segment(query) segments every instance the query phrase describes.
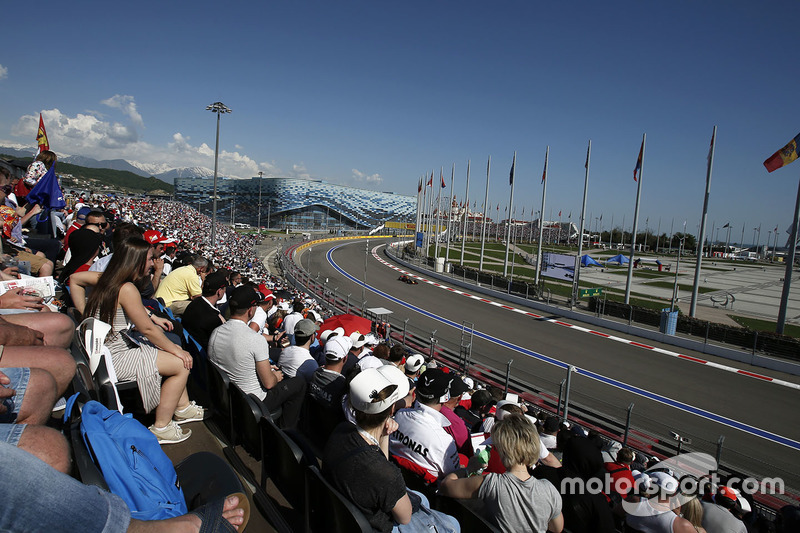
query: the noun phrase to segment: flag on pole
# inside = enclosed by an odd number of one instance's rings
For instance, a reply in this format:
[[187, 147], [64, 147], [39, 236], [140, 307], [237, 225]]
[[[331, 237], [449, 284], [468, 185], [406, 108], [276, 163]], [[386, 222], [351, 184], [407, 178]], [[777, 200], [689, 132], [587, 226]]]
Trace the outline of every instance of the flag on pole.
[[430, 187], [432, 186], [434, 174], [432, 171], [430, 178], [427, 183], [427, 186]]
[[568, 216], [569, 219], [571, 219], [572, 213], [571, 211]]
[[712, 132], [712, 136], [710, 144], [709, 151], [707, 157], [707, 161], [710, 165], [712, 156], [714, 149], [715, 136]]
[[722, 225], [722, 229], [730, 227], [730, 225], [731, 224], [727, 223], [723, 226]]
[[587, 146], [587, 153], [585, 165], [585, 169], [589, 170], [588, 169], [590, 153], [590, 144], [588, 148]]
[[560, 209], [558, 216], [560, 217], [562, 216], [562, 212]]
[[548, 159], [549, 152], [546, 152], [546, 157], [545, 159], [543, 172], [542, 177], [542, 183], [544, 183], [546, 178], [547, 173]]
[[633, 172], [633, 177], [634, 181], [638, 181], [639, 173], [641, 171], [643, 155], [644, 143], [643, 139], [638, 156], [637, 162]]
[[771, 172], [788, 164], [798, 159], [798, 146], [800, 143], [800, 133], [785, 146], [776, 152], [763, 163], [767, 170]]
[[424, 179], [420, 178], [418, 184], [418, 195], [422, 190], [423, 180]]
[[440, 176], [441, 184], [441, 188], [445, 188], [446, 186], [442, 171], [440, 169]]
[[36, 138], [38, 149], [37, 155], [43, 151], [50, 150], [49, 142], [41, 113], [40, 112], [40, 117], [38, 130]]
[[510, 172], [509, 183], [512, 187], [514, 182], [515, 168], [515, 157], [516, 153], [515, 152], [514, 157], [514, 158], [512, 162], [512, 166]]

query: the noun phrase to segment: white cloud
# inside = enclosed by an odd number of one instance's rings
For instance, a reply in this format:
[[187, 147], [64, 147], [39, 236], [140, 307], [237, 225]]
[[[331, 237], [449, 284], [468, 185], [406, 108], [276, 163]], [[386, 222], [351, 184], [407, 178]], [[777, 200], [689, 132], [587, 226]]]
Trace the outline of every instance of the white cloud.
[[353, 176], [353, 180], [357, 183], [378, 184], [382, 183], [383, 179], [378, 173], [373, 174], [369, 175], [356, 169], [352, 169]]
[[137, 110], [137, 107], [133, 97], [128, 95], [121, 95], [117, 94], [110, 98], [102, 101], [101, 104], [114, 108], [120, 109], [126, 116], [128, 116], [135, 125], [144, 128], [144, 124], [141, 116]]
[[0, 80], [2, 80], [8, 77], [8, 69], [5, 67], [1, 65], [0, 66]]
[[[214, 149], [204, 142], [194, 146], [191, 137], [175, 131], [170, 142], [165, 145], [154, 145], [140, 139], [139, 129], [144, 124], [132, 96], [116, 95], [101, 102], [105, 106], [121, 111], [124, 116], [121, 120], [116, 120], [100, 112], [89, 110], [70, 116], [57, 109], [46, 109], [41, 112], [46, 126], [51, 147], [59, 155], [82, 155], [100, 160], [109, 159], [124, 159], [158, 166], [175, 167], [197, 167], [214, 168]], [[221, 150], [219, 154], [219, 172], [222, 176], [238, 178], [250, 178], [262, 171], [265, 176], [291, 176], [310, 179], [311, 175], [302, 163], [293, 166], [290, 172], [284, 172], [272, 162], [258, 162], [242, 152], [238, 145], [234, 151]], [[0, 141], [5, 146], [33, 147], [38, 125], [38, 111], [37, 115], [22, 115], [10, 131], [15, 140]]]

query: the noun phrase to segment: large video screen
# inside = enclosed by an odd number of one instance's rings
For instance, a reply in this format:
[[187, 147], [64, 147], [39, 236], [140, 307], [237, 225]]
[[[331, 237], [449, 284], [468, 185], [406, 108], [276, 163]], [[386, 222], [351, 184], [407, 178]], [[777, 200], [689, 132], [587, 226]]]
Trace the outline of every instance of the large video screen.
[[541, 275], [572, 282], [574, 280], [576, 260], [577, 256], [571, 255], [543, 252], [542, 255], [542, 262]]

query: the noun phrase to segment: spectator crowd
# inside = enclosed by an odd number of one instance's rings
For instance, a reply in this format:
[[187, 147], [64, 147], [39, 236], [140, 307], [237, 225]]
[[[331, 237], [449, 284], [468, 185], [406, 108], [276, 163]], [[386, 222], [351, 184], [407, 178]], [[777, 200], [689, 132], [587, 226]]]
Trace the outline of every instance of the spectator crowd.
[[[464, 524], [439, 509], [443, 498], [463, 499], [499, 531], [641, 532], [727, 532], [766, 531], [777, 526], [762, 519], [749, 496], [723, 484], [692, 495], [678, 490], [682, 473], [658, 465], [660, 461], [535, 408], [392, 341], [384, 331], [329, 325], [330, 313], [312, 297], [294, 289], [267, 270], [254, 251], [259, 239], [218, 224], [216, 243], [209, 242], [210, 219], [185, 204], [141, 198], [76, 195], [63, 214], [63, 236], [52, 224], [37, 238], [18, 232], [32, 219], [21, 203], [0, 187], [7, 210], [3, 228], [3, 248], [37, 258], [39, 274], [56, 275], [64, 290], [62, 312], [35, 295], [13, 290], [0, 295], [0, 428], [3, 432], [0, 465], [9, 484], [19, 476], [12, 464], [26, 462], [29, 453], [47, 464], [30, 466], [39, 478], [80, 496], [83, 492], [66, 481], [71, 470], [69, 446], [61, 433], [46, 424], [67, 391], [77, 368], [69, 350], [76, 321], [93, 319], [110, 325], [105, 342], [117, 378], [136, 382], [151, 431], [164, 446], [191, 439], [191, 426], [206, 419], [206, 409], [189, 396], [187, 384], [200, 353], [244, 393], [253, 395], [283, 428], [316, 445], [325, 478], [363, 513], [375, 531], [460, 531]], [[118, 503], [94, 492], [80, 498], [98, 514], [112, 514]], [[227, 502], [218, 512], [233, 528], [242, 523], [235, 502]], [[797, 532], [797, 508], [787, 508], [777, 527]], [[15, 279], [20, 267], [4, 256], [3, 280]], [[29, 514], [27, 528], [37, 529], [35, 513]]]

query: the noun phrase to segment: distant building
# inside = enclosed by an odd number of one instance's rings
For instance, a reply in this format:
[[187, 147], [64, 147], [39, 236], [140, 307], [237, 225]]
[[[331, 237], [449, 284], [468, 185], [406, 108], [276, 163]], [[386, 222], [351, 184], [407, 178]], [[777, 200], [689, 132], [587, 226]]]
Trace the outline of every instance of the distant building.
[[[231, 220], [232, 211], [236, 222], [245, 222], [256, 228], [258, 221], [259, 186], [261, 186], [261, 226], [268, 227], [298, 229], [365, 229], [375, 227], [388, 221], [411, 222], [415, 221], [416, 197], [385, 192], [379, 192], [327, 183], [323, 181], [292, 178], [254, 178], [248, 179], [217, 179], [217, 218], [223, 220]], [[212, 207], [213, 179], [175, 178], [175, 196], [177, 200], [188, 204], [210, 215]]]

